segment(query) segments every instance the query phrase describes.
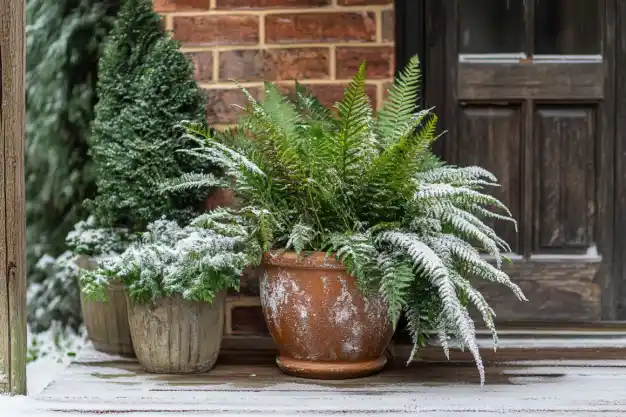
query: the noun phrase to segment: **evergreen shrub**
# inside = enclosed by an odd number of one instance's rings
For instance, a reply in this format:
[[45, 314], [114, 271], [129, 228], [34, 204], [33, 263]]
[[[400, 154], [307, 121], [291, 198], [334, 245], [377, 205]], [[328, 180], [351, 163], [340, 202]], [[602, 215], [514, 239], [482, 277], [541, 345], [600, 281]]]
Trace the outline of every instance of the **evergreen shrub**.
[[164, 192], [159, 185], [165, 180], [200, 168], [196, 157], [176, 152], [189, 146], [187, 140], [181, 138], [176, 126], [182, 119], [203, 123], [205, 116], [205, 105], [203, 96], [193, 77], [193, 66], [189, 59], [180, 52], [178, 42], [170, 38], [162, 26], [161, 17], [153, 11], [151, 0], [126, 0], [105, 46], [100, 65], [98, 88], [99, 101], [96, 107], [89, 152], [94, 161], [97, 195], [85, 204], [100, 227], [125, 228], [132, 232], [144, 232], [149, 222], [165, 217], [180, 222], [189, 221], [199, 210], [208, 190], [188, 192]]

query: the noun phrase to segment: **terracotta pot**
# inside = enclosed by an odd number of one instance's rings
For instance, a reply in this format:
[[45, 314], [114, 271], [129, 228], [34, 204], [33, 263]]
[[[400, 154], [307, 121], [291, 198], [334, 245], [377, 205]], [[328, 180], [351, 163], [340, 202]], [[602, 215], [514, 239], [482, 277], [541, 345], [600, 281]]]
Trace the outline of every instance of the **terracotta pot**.
[[[116, 355], [134, 357], [134, 351], [129, 328], [125, 292], [123, 284], [119, 282], [113, 282], [108, 289], [108, 302], [91, 301], [81, 292], [80, 297], [83, 319], [89, 339], [95, 349], [105, 353]], [[80, 256], [77, 261], [78, 268], [91, 270], [97, 267], [94, 259], [88, 256]]]
[[161, 299], [153, 303], [137, 303], [127, 299], [130, 329], [138, 362], [149, 372], [157, 373], [180, 374], [203, 373], [213, 368], [217, 360], [221, 345], [223, 331], [225, 294], [221, 293], [216, 296], [211, 304], [185, 300], [179, 295]]
[[268, 328], [278, 346], [280, 354], [276, 363], [285, 373], [301, 377], [321, 379], [343, 379], [367, 376], [380, 371], [386, 363], [384, 352], [393, 334], [393, 326], [388, 317], [386, 304], [380, 296], [364, 297], [357, 288], [355, 279], [346, 273], [344, 266], [333, 258], [326, 258], [324, 253], [318, 252], [298, 258], [294, 252], [286, 252], [279, 255], [265, 254], [263, 258], [265, 273], [260, 282], [261, 302]]

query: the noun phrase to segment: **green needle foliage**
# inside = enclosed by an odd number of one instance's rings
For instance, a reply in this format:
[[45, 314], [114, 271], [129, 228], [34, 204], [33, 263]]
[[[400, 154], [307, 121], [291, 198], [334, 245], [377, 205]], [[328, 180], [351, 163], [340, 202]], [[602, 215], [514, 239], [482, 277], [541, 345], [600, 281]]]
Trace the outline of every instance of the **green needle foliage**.
[[151, 0], [126, 0], [106, 44], [100, 63], [98, 86], [99, 103], [96, 107], [93, 133], [90, 139], [90, 154], [93, 158], [96, 172], [97, 195], [86, 205], [101, 227], [126, 228], [132, 232], [145, 230], [149, 222], [165, 217], [180, 222], [187, 222], [197, 215], [207, 190], [182, 193], [165, 192], [159, 187], [163, 181], [198, 169], [197, 159], [176, 152], [189, 146], [175, 129], [181, 118], [201, 123], [205, 116], [205, 104], [201, 92], [193, 78], [193, 64], [179, 51], [179, 44], [164, 31], [160, 16], [154, 12]]
[[26, 108], [27, 112], [25, 158], [25, 164], [29, 295], [29, 323], [34, 331], [44, 331], [55, 321], [77, 328], [81, 322], [78, 285], [74, 276], [61, 272], [68, 271], [65, 238], [76, 222], [87, 216], [81, 202], [95, 193], [95, 181], [88, 153], [87, 139], [96, 101], [96, 86], [98, 63], [104, 39], [113, 25], [114, 18], [119, 8], [119, 0], [28, 0], [26, 8]]
[[[245, 116], [238, 128], [214, 135], [194, 124], [187, 124], [187, 136], [197, 141], [199, 147], [189, 152], [221, 167], [231, 181], [225, 182], [210, 175], [194, 176], [191, 183], [184, 178], [168, 185], [170, 189], [184, 188], [197, 183], [230, 187], [235, 193], [242, 208], [229, 210], [233, 216], [245, 215], [261, 249], [292, 249], [297, 252], [326, 250], [341, 259], [358, 281], [363, 291], [379, 291], [388, 302], [390, 320], [395, 323], [404, 309], [415, 346], [411, 360], [429, 332], [439, 333], [446, 354], [450, 332], [473, 354], [483, 382], [484, 372], [468, 307], [474, 305], [497, 340], [494, 324], [494, 312], [471, 282], [476, 278], [503, 284], [525, 301], [523, 293], [501, 269], [504, 255], [511, 248], [483, 221], [493, 219], [515, 222], [509, 211], [501, 202], [484, 192], [485, 187], [497, 186], [497, 180], [490, 172], [478, 167], [455, 167], [438, 162], [429, 149], [437, 138], [435, 131], [437, 118], [431, 109], [416, 109], [419, 81], [419, 63], [416, 56], [410, 61], [389, 92], [389, 98], [375, 118], [365, 88], [365, 63], [361, 67], [332, 112], [326, 109], [301, 86], [297, 85], [295, 97], [287, 98], [273, 84], [266, 84], [264, 99], [258, 102], [243, 88], [249, 102]], [[492, 256], [494, 263], [487, 262], [484, 252]]]

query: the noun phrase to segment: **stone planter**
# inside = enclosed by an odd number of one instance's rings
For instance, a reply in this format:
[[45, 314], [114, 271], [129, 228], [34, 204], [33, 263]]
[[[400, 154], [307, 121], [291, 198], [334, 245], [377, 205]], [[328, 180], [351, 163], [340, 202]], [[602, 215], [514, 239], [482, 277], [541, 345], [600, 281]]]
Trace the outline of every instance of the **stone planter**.
[[212, 304], [185, 300], [179, 295], [161, 299], [153, 303], [137, 303], [127, 299], [130, 329], [137, 358], [146, 371], [156, 373], [181, 374], [204, 373], [213, 368], [217, 360], [221, 345], [224, 319], [224, 304], [225, 294], [220, 293], [214, 299]]
[[[134, 357], [134, 351], [129, 328], [125, 292], [123, 284], [116, 282], [110, 285], [108, 292], [108, 302], [91, 301], [81, 292], [80, 296], [83, 319], [89, 339], [96, 350], [109, 354]], [[96, 268], [96, 262], [92, 257], [82, 256], [76, 261], [79, 268], [90, 270]]]
[[265, 273], [260, 282], [260, 291], [262, 307], [269, 330], [279, 349], [278, 365], [285, 373], [301, 377], [320, 379], [343, 379], [367, 376], [380, 371], [386, 363], [384, 352], [393, 334], [393, 326], [389, 319], [385, 302], [378, 295], [365, 299], [357, 289], [355, 279], [347, 274], [343, 265], [333, 258], [325, 259], [325, 254], [320, 252], [298, 258], [294, 252], [286, 252], [279, 255], [265, 254], [263, 258]]

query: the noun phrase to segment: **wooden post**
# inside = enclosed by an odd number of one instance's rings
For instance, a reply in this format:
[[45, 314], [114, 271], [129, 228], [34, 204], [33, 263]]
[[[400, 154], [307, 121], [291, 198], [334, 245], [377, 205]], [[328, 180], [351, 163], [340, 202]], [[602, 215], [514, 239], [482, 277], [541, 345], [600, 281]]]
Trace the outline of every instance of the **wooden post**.
[[25, 122], [25, 0], [0, 0], [0, 255], [0, 392], [7, 392], [13, 394], [26, 394], [26, 358], [27, 342], [26, 319], [27, 311], [26, 306], [25, 207], [24, 148]]

